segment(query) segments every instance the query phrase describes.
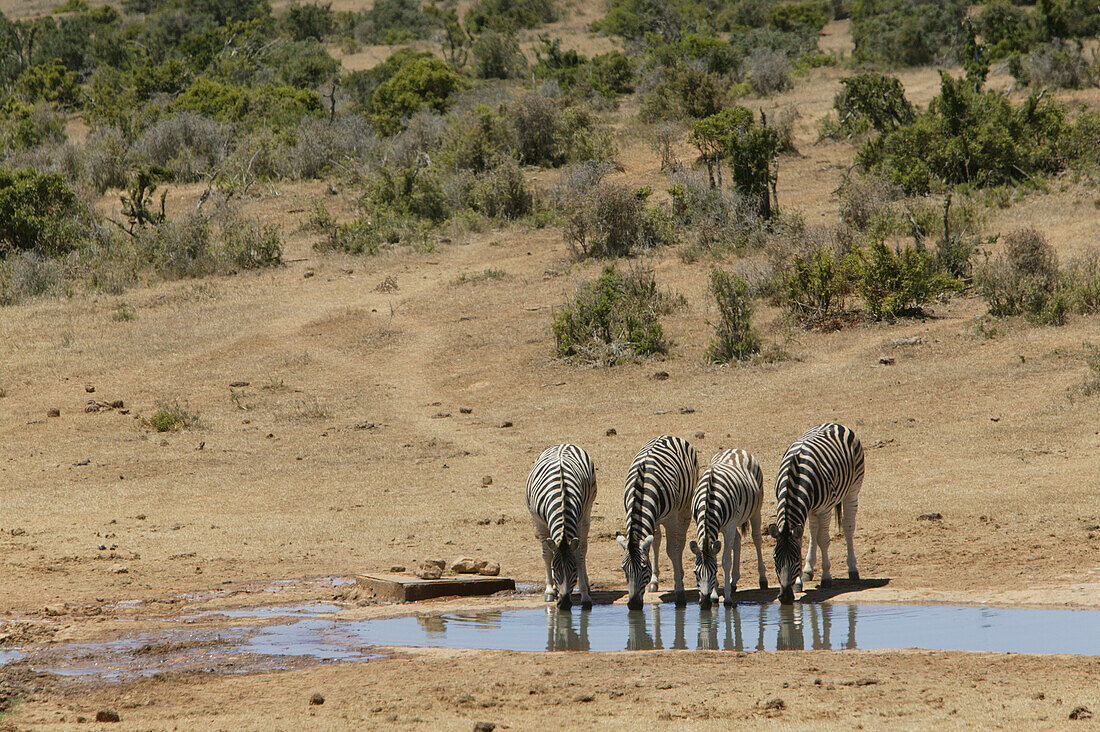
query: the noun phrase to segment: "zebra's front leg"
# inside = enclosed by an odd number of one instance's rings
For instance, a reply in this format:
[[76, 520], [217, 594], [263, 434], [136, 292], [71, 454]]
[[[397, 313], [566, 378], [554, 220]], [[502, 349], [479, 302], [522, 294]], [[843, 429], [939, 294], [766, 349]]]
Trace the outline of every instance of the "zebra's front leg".
[[828, 588], [832, 586], [831, 565], [828, 553], [830, 541], [830, 517], [831, 511], [827, 511], [819, 516], [818, 527], [818, 544], [820, 545], [821, 557], [822, 575], [820, 585], [821, 588]]
[[848, 575], [850, 580], [859, 580], [859, 573], [857, 567], [854, 546], [854, 534], [858, 501], [858, 493], [847, 496], [842, 505], [842, 525], [846, 539]]
[[661, 527], [659, 523], [654, 526], [653, 542], [651, 548], [652, 555], [651, 566], [651, 581], [646, 590], [656, 592], [659, 587], [659, 569], [658, 562], [661, 539]]
[[807, 516], [806, 525], [806, 531], [809, 535], [809, 543], [805, 562], [802, 574], [797, 584], [796, 589], [802, 589], [802, 585], [811, 581], [814, 576], [814, 566], [816, 562], [818, 530], [820, 521], [817, 515], [812, 513]]
[[554, 584], [552, 573], [552, 561], [554, 550], [550, 538], [540, 536], [545, 569], [546, 580], [544, 594], [544, 598], [546, 602], [553, 602], [557, 597], [557, 590]]
[[728, 525], [724, 531], [723, 564], [724, 582], [723, 591], [725, 605], [733, 605], [733, 594], [736, 589], [736, 584], [739, 578], [737, 571], [737, 561], [738, 551], [735, 545], [737, 534], [737, 527]]
[[684, 585], [683, 552], [686, 541], [686, 535], [687, 521], [682, 521], [666, 527], [667, 534], [666, 539], [666, 550], [673, 568], [675, 600], [678, 605], [686, 604], [686, 598]]
[[577, 554], [577, 562], [579, 579], [578, 579], [582, 605], [582, 609], [590, 609], [592, 602], [586, 566], [587, 540], [589, 528], [587, 522], [581, 528], [581, 539]]
[[758, 561], [759, 581], [759, 585], [760, 589], [767, 589], [768, 585], [762, 551], [762, 543], [761, 520], [759, 512], [756, 512], [750, 519], [751, 534], [755, 547]]

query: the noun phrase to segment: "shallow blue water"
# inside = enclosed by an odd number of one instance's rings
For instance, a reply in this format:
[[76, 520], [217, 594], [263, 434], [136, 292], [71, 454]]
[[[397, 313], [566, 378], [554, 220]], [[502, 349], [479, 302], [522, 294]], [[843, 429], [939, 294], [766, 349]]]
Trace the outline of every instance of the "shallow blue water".
[[767, 651], [796, 649], [907, 648], [1052, 654], [1100, 654], [1100, 611], [975, 607], [970, 606], [849, 604], [841, 603], [780, 605], [773, 603], [703, 609], [696, 605], [681, 607], [655, 604], [633, 612], [622, 606], [597, 606], [589, 611], [562, 612], [552, 608], [413, 616], [349, 623], [348, 633], [366, 645], [496, 649], [520, 651], [571, 650], [602, 651], [661, 649], [700, 649], [750, 651]]

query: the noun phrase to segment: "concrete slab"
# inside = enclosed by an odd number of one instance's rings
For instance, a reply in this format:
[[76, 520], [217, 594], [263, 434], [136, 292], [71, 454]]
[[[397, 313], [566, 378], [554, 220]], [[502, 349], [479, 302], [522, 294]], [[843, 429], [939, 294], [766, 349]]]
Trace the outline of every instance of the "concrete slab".
[[356, 581], [359, 586], [372, 592], [380, 599], [401, 602], [409, 602], [448, 596], [483, 596], [506, 590], [515, 590], [515, 582], [512, 578], [471, 575], [462, 575], [445, 577], [435, 580], [424, 580], [409, 574], [375, 573], [356, 576]]

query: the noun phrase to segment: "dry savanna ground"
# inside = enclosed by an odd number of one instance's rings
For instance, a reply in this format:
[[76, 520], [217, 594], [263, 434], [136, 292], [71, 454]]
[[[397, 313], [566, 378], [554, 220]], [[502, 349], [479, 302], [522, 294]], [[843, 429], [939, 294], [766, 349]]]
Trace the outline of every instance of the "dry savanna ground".
[[[543, 569], [521, 493], [529, 466], [546, 445], [569, 440], [588, 449], [599, 470], [588, 568], [597, 589], [619, 589], [622, 478], [635, 450], [656, 434], [689, 438], [704, 457], [730, 446], [754, 451], [771, 481], [785, 446], [810, 425], [835, 420], [855, 428], [868, 452], [855, 541], [862, 576], [889, 582], [839, 598], [889, 602], [940, 602], [1100, 608], [1100, 400], [1073, 397], [1087, 372], [1081, 343], [1100, 342], [1100, 319], [1076, 317], [1057, 329], [1004, 320], [991, 338], [976, 328], [987, 307], [972, 294], [935, 305], [928, 318], [818, 333], [783, 328], [778, 311], [763, 307], [756, 320], [768, 339], [783, 342], [793, 360], [735, 369], [703, 364], [714, 309], [705, 292], [711, 261], [685, 263], [670, 249], [644, 257], [662, 285], [687, 298], [665, 325], [675, 344], [671, 358], [606, 368], [577, 367], [555, 358], [550, 323], [556, 308], [600, 265], [571, 263], [559, 228], [460, 234], [430, 253], [400, 251], [367, 258], [317, 254], [300, 225], [317, 199], [339, 214], [352, 210], [357, 191], [320, 183], [274, 185], [244, 204], [249, 213], [284, 226], [287, 266], [267, 272], [149, 285], [119, 296], [89, 295], [33, 301], [0, 314], [0, 589], [0, 646], [117, 635], [120, 617], [140, 624], [202, 607], [269, 603], [277, 581], [378, 571], [432, 557], [493, 559], [520, 581], [537, 582]], [[239, 729], [349, 728], [468, 729], [484, 718], [504, 728], [718, 728], [750, 723], [766, 728], [1063, 727], [1077, 705], [1100, 712], [1100, 658], [913, 651], [655, 652], [529, 654], [398, 649], [370, 662], [261, 674], [169, 674], [125, 684], [71, 685], [14, 664], [0, 671], [0, 686], [23, 698], [0, 727], [64, 728], [108, 705], [120, 710], [124, 728]], [[778, 199], [813, 223], [836, 222], [836, 186], [855, 149], [849, 144], [816, 141], [816, 124], [829, 107], [843, 71], [820, 68], [777, 97], [752, 102], [768, 111], [794, 106], [798, 154], [780, 162]], [[1034, 224], [1064, 257], [1100, 244], [1098, 192], [1066, 178], [987, 215], [990, 232]], [[628, 103], [611, 115], [619, 137], [623, 180], [663, 192], [667, 183]], [[144, 421], [163, 403], [178, 404], [199, 417], [191, 429], [160, 434]], [[939, 86], [934, 70], [900, 74], [913, 103], [926, 104]], [[284, 600], [332, 600], [331, 586], [285, 584]], [[558, 22], [580, 48], [601, 48], [575, 17]], [[199, 189], [171, 186], [168, 208], [189, 209]], [[821, 46], [850, 48], [845, 23], [832, 23]], [[124, 400], [125, 410], [84, 413], [87, 399]], [[1097, 105], [1095, 89], [1065, 96]], [[471, 605], [452, 602], [427, 603], [421, 610]], [[994, 74], [990, 85], [1007, 88], [1011, 77]], [[313, 691], [323, 691], [325, 705], [307, 704]], [[843, 567], [843, 541], [832, 556]]]

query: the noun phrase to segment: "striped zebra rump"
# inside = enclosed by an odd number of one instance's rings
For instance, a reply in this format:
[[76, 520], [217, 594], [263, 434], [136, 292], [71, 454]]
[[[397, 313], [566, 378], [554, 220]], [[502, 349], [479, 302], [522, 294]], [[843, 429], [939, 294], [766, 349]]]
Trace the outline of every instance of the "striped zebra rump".
[[725, 451], [714, 456], [701, 475], [693, 497], [692, 514], [696, 523], [698, 539], [701, 547], [713, 543], [725, 526], [735, 519], [742, 534], [746, 533], [750, 517], [761, 510], [763, 494], [763, 474], [758, 462], [752, 455], [743, 450], [736, 449]]
[[655, 527], [671, 515], [686, 512], [689, 508], [698, 468], [698, 457], [694, 448], [682, 438], [665, 435], [653, 439], [637, 453], [628, 472], [624, 502], [627, 518], [627, 541], [633, 544], [653, 535]]
[[594, 469], [590, 456], [580, 447], [568, 443], [547, 448], [537, 460], [528, 478], [526, 486], [526, 498], [528, 507], [533, 516], [545, 523], [548, 528], [548, 536], [559, 546], [569, 539], [578, 538], [581, 520], [590, 510], [596, 495]]

